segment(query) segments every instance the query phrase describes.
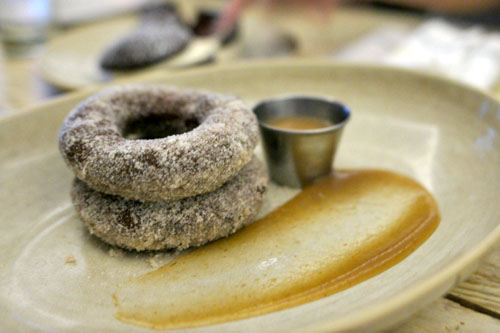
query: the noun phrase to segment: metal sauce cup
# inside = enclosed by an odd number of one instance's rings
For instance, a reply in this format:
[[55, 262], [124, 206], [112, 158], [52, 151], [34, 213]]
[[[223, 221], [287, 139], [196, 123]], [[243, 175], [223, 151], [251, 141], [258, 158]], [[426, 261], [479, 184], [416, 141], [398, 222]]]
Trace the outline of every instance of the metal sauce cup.
[[[335, 154], [343, 128], [350, 118], [350, 110], [344, 105], [326, 98], [311, 96], [291, 96], [287, 97], [274, 98], [262, 101], [253, 108], [258, 119], [266, 158], [271, 179], [279, 184], [299, 188], [307, 185], [331, 172]], [[309, 130], [293, 130], [280, 128], [270, 125], [269, 122], [275, 119], [289, 116], [311, 117], [323, 120], [327, 120], [333, 124], [324, 128]]]

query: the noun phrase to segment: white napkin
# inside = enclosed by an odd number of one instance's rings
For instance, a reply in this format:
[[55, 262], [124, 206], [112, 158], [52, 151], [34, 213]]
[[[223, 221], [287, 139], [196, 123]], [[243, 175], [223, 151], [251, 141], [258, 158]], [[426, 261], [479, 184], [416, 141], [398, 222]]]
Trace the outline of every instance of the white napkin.
[[440, 19], [430, 19], [412, 31], [399, 27], [384, 27], [366, 36], [334, 54], [335, 59], [373, 62], [410, 68], [425, 70], [443, 75], [469, 84], [482, 89], [490, 89], [500, 78], [500, 32], [489, 32], [478, 26], [465, 28], [457, 26]]

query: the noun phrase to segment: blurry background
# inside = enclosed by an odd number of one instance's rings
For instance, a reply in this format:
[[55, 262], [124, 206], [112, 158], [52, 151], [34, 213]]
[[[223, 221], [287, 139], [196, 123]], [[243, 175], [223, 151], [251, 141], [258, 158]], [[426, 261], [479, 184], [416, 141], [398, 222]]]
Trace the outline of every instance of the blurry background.
[[[440, 4], [454, 1], [436, 2], [421, 0], [391, 0], [384, 2], [362, 1], [301, 1], [266, 1], [236, 0], [231, 2], [212, 0], [174, 1], [178, 14], [184, 22], [193, 26], [201, 12], [222, 13], [226, 8], [226, 26], [234, 21], [238, 28], [234, 37], [227, 43], [213, 43], [214, 36], [197, 36], [197, 42], [182, 55], [143, 70], [163, 70], [167, 73], [189, 67], [236, 61], [247, 58], [282, 57], [321, 57], [340, 61], [374, 63], [418, 69], [453, 78], [484, 90], [499, 92], [500, 60], [500, 1], [480, 0], [473, 6], [467, 5], [467, 1], [457, 0], [455, 7], [445, 8]], [[163, 1], [138, 0], [0, 0], [0, 28], [2, 43], [0, 55], [0, 115], [19, 112], [48, 98], [90, 85], [104, 83], [124, 76], [135, 75], [142, 70], [122, 72], [103, 71], [98, 64], [103, 49], [136, 27], [140, 19], [138, 10], [142, 7]]]

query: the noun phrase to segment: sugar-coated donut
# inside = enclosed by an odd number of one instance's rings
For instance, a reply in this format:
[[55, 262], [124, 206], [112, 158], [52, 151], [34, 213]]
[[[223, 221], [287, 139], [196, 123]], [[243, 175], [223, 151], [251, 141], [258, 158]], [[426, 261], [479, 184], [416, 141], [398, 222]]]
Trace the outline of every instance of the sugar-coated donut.
[[251, 159], [258, 140], [258, 127], [255, 115], [242, 101], [234, 97], [202, 91], [154, 85], [132, 85], [111, 88], [86, 100], [74, 109], [65, 120], [58, 136], [60, 150], [64, 159], [77, 177], [95, 190], [141, 201], [174, 200], [213, 191], [237, 174]]
[[100, 60], [100, 64], [104, 69], [119, 70], [132, 69], [152, 64], [176, 54], [183, 50], [192, 39], [192, 33], [189, 27], [184, 25], [180, 22], [173, 9], [168, 6], [161, 6], [152, 8], [142, 15], [141, 22], [139, 26], [119, 40], [109, 46], [103, 53]]
[[260, 208], [263, 196], [267, 188], [268, 178], [266, 171], [261, 162], [255, 158], [244, 167], [236, 176], [214, 192], [169, 202], [142, 202], [124, 199], [118, 196], [104, 194], [94, 190], [78, 179], [74, 181], [71, 194], [74, 205], [78, 214], [91, 233], [110, 244], [130, 249], [141, 250], [156, 250], [173, 248], [184, 249], [193, 246], [199, 246], [213, 240], [230, 235], [251, 222]]

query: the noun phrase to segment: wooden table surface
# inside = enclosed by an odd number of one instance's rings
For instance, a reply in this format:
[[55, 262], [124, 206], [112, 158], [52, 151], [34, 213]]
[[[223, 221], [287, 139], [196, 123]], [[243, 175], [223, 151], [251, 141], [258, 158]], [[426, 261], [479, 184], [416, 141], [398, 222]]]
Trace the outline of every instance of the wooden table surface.
[[[467, 280], [456, 287], [443, 297], [434, 302], [405, 322], [388, 331], [401, 332], [430, 332], [441, 331], [486, 332], [500, 332], [500, 244], [484, 260], [477, 271]], [[39, 73], [39, 56], [21, 59], [6, 58], [4, 54], [3, 64], [0, 60], [0, 79], [0, 115], [19, 113], [26, 109], [37, 105], [48, 99], [67, 93], [52, 86], [43, 80]], [[365, 10], [348, 10], [339, 10], [336, 19], [336, 33], [330, 43], [336, 48], [382, 24], [390, 19], [397, 24], [407, 24], [414, 25], [420, 19], [411, 15], [380, 11], [375, 14]], [[490, 92], [500, 100], [500, 84]], [[313, 52], [307, 44], [307, 53]]]

